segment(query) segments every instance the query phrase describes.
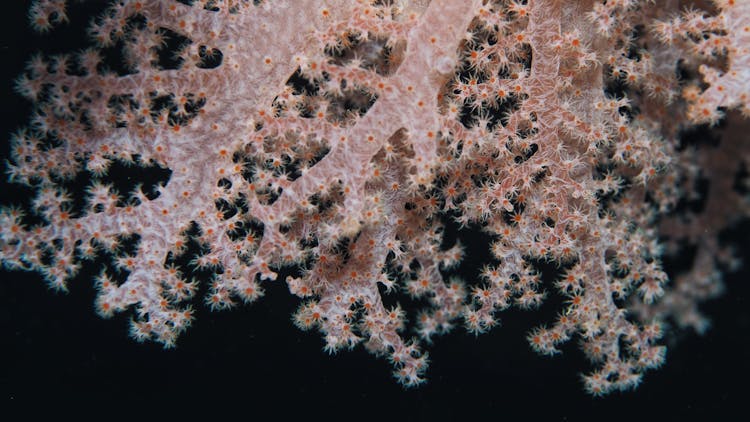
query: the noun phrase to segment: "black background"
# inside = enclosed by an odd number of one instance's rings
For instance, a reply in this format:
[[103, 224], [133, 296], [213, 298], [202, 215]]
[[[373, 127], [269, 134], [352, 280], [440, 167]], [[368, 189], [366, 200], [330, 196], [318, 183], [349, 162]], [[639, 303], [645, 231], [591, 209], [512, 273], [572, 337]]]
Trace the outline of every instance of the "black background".
[[[429, 348], [431, 364], [426, 385], [405, 391], [392, 379], [388, 362], [369, 355], [360, 347], [331, 356], [322, 351], [323, 341], [318, 333], [296, 330], [290, 318], [298, 303], [283, 283], [265, 283], [266, 296], [254, 304], [218, 313], [199, 306], [195, 323], [179, 340], [176, 349], [166, 350], [153, 343], [139, 344], [128, 337], [128, 313], [104, 321], [93, 309], [94, 289], [84, 275], [71, 284], [69, 294], [51, 292], [36, 274], [0, 272], [0, 339], [4, 357], [0, 366], [0, 399], [16, 411], [31, 412], [47, 409], [46, 403], [93, 410], [102, 406], [108, 412], [137, 411], [189, 412], [199, 409], [248, 416], [264, 414], [281, 418], [293, 414], [316, 420], [325, 416], [333, 419], [460, 420], [479, 417], [557, 420], [636, 419], [701, 420], [743, 410], [750, 367], [747, 268], [727, 277], [725, 296], [701, 306], [714, 325], [702, 338], [691, 332], [669, 331], [667, 338], [669, 349], [666, 366], [648, 373], [638, 390], [594, 399], [584, 393], [578, 374], [591, 369], [573, 341], [564, 347], [562, 355], [550, 358], [536, 355], [525, 341], [525, 333], [556, 311], [544, 305], [539, 313], [510, 310], [500, 314], [502, 326], [477, 338], [460, 329], [438, 339]], [[41, 37], [28, 30], [25, 13], [27, 2], [7, 1], [0, 12], [1, 105], [2, 109], [1, 153], [7, 157], [9, 133], [24, 123], [30, 106], [12, 92], [12, 79], [21, 73], [29, 53], [40, 49], [49, 52], [67, 51], [82, 40], [84, 18], [75, 14], [70, 25]], [[734, 229], [734, 240], [748, 263], [747, 223]], [[23, 191], [2, 184], [2, 204], [13, 203]], [[482, 241], [462, 232], [472, 254]], [[74, 12], [91, 7], [77, 5]]]

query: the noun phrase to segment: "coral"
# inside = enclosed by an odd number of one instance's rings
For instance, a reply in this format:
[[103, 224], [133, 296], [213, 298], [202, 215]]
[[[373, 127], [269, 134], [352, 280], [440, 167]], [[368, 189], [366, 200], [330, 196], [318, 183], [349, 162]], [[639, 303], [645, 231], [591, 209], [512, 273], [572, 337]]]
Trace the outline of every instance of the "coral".
[[[636, 387], [645, 371], [663, 364], [666, 349], [660, 340], [669, 321], [703, 330], [706, 325], [695, 305], [721, 292], [717, 238], [680, 225], [698, 176], [716, 166], [715, 152], [686, 145], [683, 133], [698, 124], [741, 123], [748, 117], [750, 4], [725, 0], [684, 10], [674, 2], [529, 0], [405, 1], [376, 0], [220, 1], [118, 0], [92, 21], [87, 31], [94, 46], [69, 55], [34, 56], [16, 83], [17, 92], [35, 104], [30, 123], [12, 135], [8, 179], [32, 191], [28, 205], [4, 208], [0, 214], [2, 262], [7, 270], [40, 272], [51, 287], [62, 291], [83, 265], [99, 265], [96, 306], [101, 317], [132, 311], [131, 336], [172, 346], [192, 321], [197, 289], [206, 285], [205, 305], [217, 310], [260, 299], [264, 283], [281, 278], [302, 302], [293, 319], [298, 328], [320, 330], [329, 353], [360, 345], [392, 362], [396, 378], [408, 387], [421, 383], [428, 364], [424, 344], [460, 323], [476, 335], [498, 325], [498, 313], [508, 308], [535, 309], [551, 294], [565, 298], [557, 319], [528, 333], [530, 347], [542, 354], [558, 354], [560, 345], [577, 337], [595, 369], [584, 376], [585, 389], [595, 395]], [[491, 258], [472, 281], [453, 277], [466, 251], [444, 233], [455, 227], [481, 230], [491, 238]], [[701, 246], [695, 273], [671, 282], [661, 262], [683, 235]], [[45, 32], [67, 21], [65, 0], [35, 1], [29, 14], [33, 27]], [[736, 167], [726, 166], [711, 187], [732, 192]], [[740, 195], [725, 212], [722, 225], [747, 214]], [[719, 149], [738, 164], [746, 157], [740, 142]], [[399, 293], [408, 294], [419, 307], [386, 306]], [[141, 179], [127, 185], [116, 180], [115, 173], [126, 170]], [[709, 205], [704, 214], [716, 219], [720, 209]]]

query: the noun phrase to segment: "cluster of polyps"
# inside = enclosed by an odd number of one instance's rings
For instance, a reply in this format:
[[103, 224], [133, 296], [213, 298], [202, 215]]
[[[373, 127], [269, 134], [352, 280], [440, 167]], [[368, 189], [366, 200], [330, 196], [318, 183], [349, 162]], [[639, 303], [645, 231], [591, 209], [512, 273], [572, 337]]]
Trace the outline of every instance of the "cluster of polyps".
[[[419, 384], [427, 364], [419, 344], [461, 322], [475, 334], [497, 326], [496, 313], [509, 307], [537, 308], [549, 294], [563, 295], [566, 304], [554, 323], [528, 334], [533, 349], [553, 355], [560, 344], [578, 336], [597, 369], [585, 377], [587, 390], [595, 394], [636, 386], [643, 371], [661, 364], [665, 349], [655, 344], [662, 333], [660, 321], [636, 321], [629, 312], [635, 302], [649, 307], [665, 294], [667, 275], [661, 270], [655, 218], [669, 210], [684, 192], [675, 125], [664, 110], [701, 121], [702, 109], [716, 114], [719, 106], [747, 108], [745, 33], [722, 32], [721, 25], [741, 26], [747, 17], [722, 1], [719, 16], [706, 25], [692, 14], [642, 34], [636, 26], [651, 27], [660, 6], [629, 1], [451, 1], [413, 2], [321, 0], [243, 2], [208, 0], [194, 2], [122, 0], [105, 11], [88, 30], [97, 46], [74, 56], [35, 57], [17, 83], [18, 91], [36, 104], [30, 126], [12, 139], [11, 180], [28, 185], [34, 196], [24, 211], [12, 207], [2, 211], [2, 261], [8, 268], [39, 271], [58, 290], [89, 260], [99, 263], [97, 310], [105, 317], [132, 307], [136, 313], [130, 330], [137, 340], [155, 340], [171, 347], [193, 318], [191, 306], [200, 280], [209, 279], [205, 302], [215, 310], [262, 297], [261, 281], [284, 273], [291, 292], [304, 300], [293, 320], [299, 327], [320, 329], [330, 352], [362, 343], [375, 354], [387, 355], [405, 385]], [[710, 67], [699, 68], [710, 89], [688, 88], [681, 103], [675, 73], [680, 51], [651, 53], [678, 39], [669, 35], [687, 25], [683, 42], [693, 42], [696, 31], [720, 42], [695, 50], [701, 54], [731, 54], [730, 70], [722, 76]], [[492, 237], [492, 259], [469, 284], [450, 275], [464, 257], [460, 244], [448, 245], [443, 235], [446, 222], [482, 229]], [[32, 5], [32, 21], [41, 31], [65, 19], [65, 0], [47, 0]], [[383, 297], [401, 290], [425, 306], [411, 319], [402, 306], [384, 306]], [[142, 184], [125, 184], [114, 175], [129, 171]], [[115, 66], [103, 59], [121, 46], [122, 62]], [[557, 274], [542, 276], [547, 263], [558, 269]]]

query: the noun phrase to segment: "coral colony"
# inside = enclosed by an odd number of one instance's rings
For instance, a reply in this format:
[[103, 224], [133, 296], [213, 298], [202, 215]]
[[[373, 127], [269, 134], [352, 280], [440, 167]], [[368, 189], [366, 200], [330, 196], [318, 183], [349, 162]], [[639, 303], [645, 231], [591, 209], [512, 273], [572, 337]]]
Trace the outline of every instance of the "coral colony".
[[[527, 334], [534, 351], [552, 356], [564, 342], [578, 341], [591, 363], [583, 376], [584, 389], [595, 395], [636, 387], [645, 371], [665, 362], [664, 325], [707, 329], [696, 304], [721, 292], [721, 274], [737, 261], [717, 242], [717, 232], [746, 213], [742, 192], [733, 183], [745, 153], [731, 130], [750, 116], [750, 2], [737, 0], [666, 2], [623, 0], [117, 0], [89, 23], [90, 48], [52, 56], [34, 55], [15, 83], [16, 91], [34, 105], [28, 125], [11, 134], [6, 174], [31, 194], [27, 202], [4, 207], [0, 213], [2, 260], [5, 270], [38, 272], [54, 290], [63, 290], [82, 268], [95, 265], [96, 309], [103, 318], [123, 311], [132, 316], [130, 334], [138, 341], [152, 340], [171, 348], [190, 325], [200, 300], [216, 311], [260, 299], [264, 283], [284, 283], [301, 301], [292, 321], [301, 329], [319, 331], [329, 352], [361, 346], [392, 363], [397, 380], [409, 387], [423, 382], [428, 363], [424, 345], [458, 325], [475, 334], [492, 329], [507, 308], [535, 309], [549, 296], [563, 297], [557, 317]], [[472, 279], [459, 279], [454, 272], [464, 257], [461, 233], [485, 232], [491, 257]], [[36, 0], [29, 9], [30, 23], [42, 33], [67, 24], [66, 0]], [[664, 260], [682, 241], [698, 248], [691, 268], [671, 280], [662, 268]], [[719, 149], [684, 140], [683, 134], [699, 124], [725, 134]], [[700, 180], [710, 181], [702, 214], [689, 206]], [[128, 185], [118, 182], [114, 174], [126, 170], [145, 179]], [[407, 296], [415, 306], [385, 306]], [[458, 229], [458, 242], [444, 236], [448, 226]]]

